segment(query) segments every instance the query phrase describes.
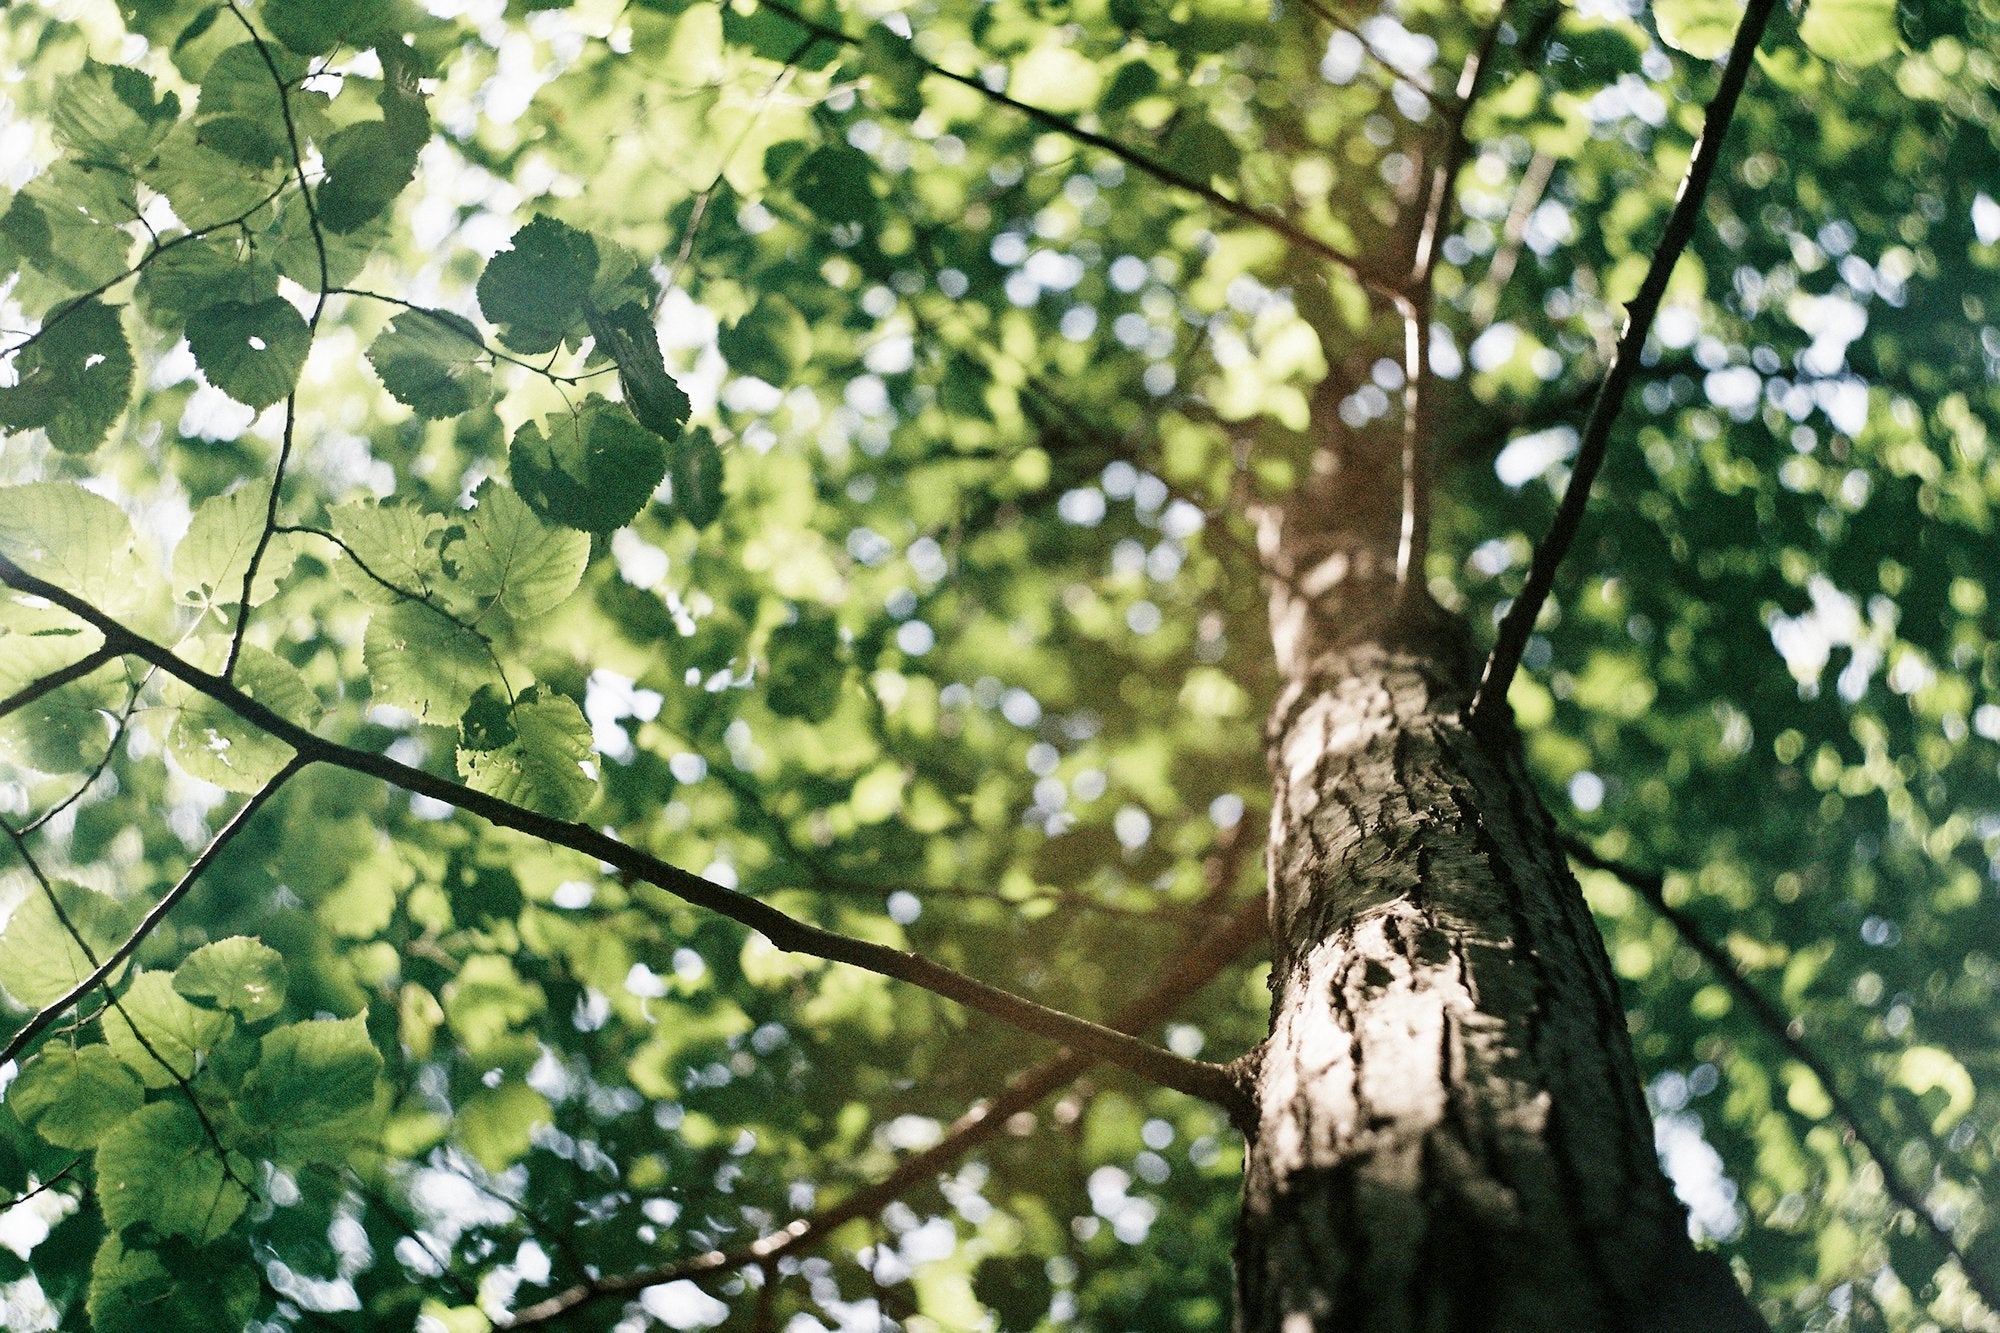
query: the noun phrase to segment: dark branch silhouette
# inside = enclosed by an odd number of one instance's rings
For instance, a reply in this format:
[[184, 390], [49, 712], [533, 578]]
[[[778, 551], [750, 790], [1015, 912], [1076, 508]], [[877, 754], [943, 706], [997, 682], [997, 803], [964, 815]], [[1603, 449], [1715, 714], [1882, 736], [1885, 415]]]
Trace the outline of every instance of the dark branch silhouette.
[[163, 645], [139, 635], [88, 602], [0, 557], [0, 583], [45, 599], [98, 629], [110, 648], [148, 662], [295, 749], [302, 763], [321, 763], [363, 774], [477, 815], [487, 821], [593, 857], [646, 886], [759, 931], [780, 949], [845, 963], [909, 983], [1063, 1045], [1088, 1052], [1159, 1084], [1219, 1104], [1239, 1119], [1247, 1115], [1246, 1098], [1223, 1066], [1187, 1059], [1106, 1026], [1037, 1003], [914, 954], [811, 925], [772, 906], [670, 864], [584, 824], [552, 818], [386, 757], [331, 742], [270, 710], [227, 680], [195, 667]]
[[1584, 427], [1575, 467], [1549, 531], [1538, 544], [1525, 586], [1504, 617], [1470, 709], [1474, 719], [1503, 714], [1507, 691], [1540, 611], [1551, 590], [1557, 570], [1579, 530], [1591, 488], [1604, 459], [1609, 437], [1637, 372], [1644, 345], [1678, 259], [1692, 236], [1760, 37], [1776, 0], [1751, 0], [1738, 29], [1716, 96], [1711, 100], [1675, 204], [1638, 293], [1629, 305], [1626, 324]]
[[[1160, 182], [1190, 194], [1230, 216], [1265, 229], [1337, 266], [1379, 300], [1393, 305], [1402, 294], [1373, 275], [1357, 258], [1279, 215], [1231, 197], [1113, 138], [1084, 128], [1062, 116], [1021, 101], [989, 87], [977, 78], [933, 64], [911, 50], [909, 58], [929, 73], [965, 87], [1032, 120], [1036, 124], [1112, 156]], [[757, 0], [761, 7], [781, 16], [823, 40], [843, 46], [859, 47], [863, 41], [839, 28], [820, 23], [779, 0]]]
[[[890, 1203], [933, 1179], [1000, 1131], [1011, 1117], [1029, 1109], [1085, 1072], [1096, 1060], [1084, 1052], [1065, 1051], [1013, 1077], [999, 1093], [963, 1113], [934, 1145], [906, 1158], [880, 1180], [819, 1211], [797, 1218], [783, 1227], [736, 1247], [710, 1250], [672, 1264], [577, 1284], [516, 1312], [508, 1327], [544, 1325], [579, 1307], [606, 1297], [631, 1294], [665, 1282], [715, 1276], [755, 1265], [768, 1267], [780, 1256], [813, 1246], [847, 1222], [876, 1215]], [[1241, 904], [1221, 929], [1199, 936], [1155, 988], [1128, 1007], [1114, 1023], [1120, 1031], [1139, 1032], [1163, 1020], [1235, 960], [1265, 931], [1265, 910], [1261, 898]]]
[[125, 941], [100, 960], [93, 960], [93, 970], [57, 999], [39, 1009], [0, 1048], [0, 1065], [17, 1057], [45, 1027], [66, 1012], [122, 965], [180, 902], [256, 814], [303, 765], [296, 759], [250, 797], [215, 835], [171, 889], [145, 915]]
[[1964, 1274], [1968, 1282], [1990, 1309], [2000, 1309], [2000, 1281], [1970, 1260], [1947, 1227], [1929, 1209], [1918, 1190], [1903, 1177], [1888, 1146], [1869, 1128], [1850, 1099], [1841, 1091], [1830, 1066], [1795, 1033], [1792, 1022], [1746, 978], [1725, 949], [1709, 938], [1692, 916], [1665, 901], [1663, 876], [1604, 857], [1576, 838], [1564, 838], [1566, 851], [1580, 864], [1612, 874], [1641, 897], [1672, 926], [1683, 942], [1709, 964], [1723, 985], [1775, 1042], [1816, 1077], [1834, 1110], [1882, 1173], [1885, 1189], [1897, 1205], [1917, 1217]]

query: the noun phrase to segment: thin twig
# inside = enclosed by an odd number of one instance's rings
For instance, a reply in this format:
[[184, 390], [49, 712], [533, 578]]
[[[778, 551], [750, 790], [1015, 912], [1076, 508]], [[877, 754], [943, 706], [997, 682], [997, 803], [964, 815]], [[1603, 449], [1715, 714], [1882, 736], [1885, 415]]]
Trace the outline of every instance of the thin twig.
[[[301, 197], [317, 258], [319, 282], [308, 321], [308, 351], [325, 308], [330, 280], [327, 247], [317, 208], [305, 172], [303, 148], [290, 102], [290, 90], [268, 46], [233, 0], [229, 0], [229, 10], [244, 28], [274, 81]], [[267, 501], [265, 520], [245, 568], [236, 620], [221, 674], [226, 679], [232, 677], [249, 627], [254, 583], [276, 527], [282, 487], [294, 440], [297, 417], [297, 387], [286, 395], [281, 441]]]
[[1504, 223], [1499, 247], [1466, 307], [1471, 327], [1483, 329], [1490, 323], [1515, 270], [1524, 247], [1527, 225], [1554, 175], [1558, 160], [1550, 153], [1536, 152], [1525, 169]]
[[[1400, 294], [1377, 278], [1357, 258], [1279, 215], [1229, 196], [1115, 139], [1086, 129], [1061, 116], [988, 87], [979, 79], [934, 64], [911, 51], [910, 59], [931, 74], [967, 88], [1030, 119], [1038, 125], [1110, 155], [1162, 183], [1192, 195], [1234, 218], [1268, 230], [1335, 265], [1380, 301], [1392, 304]], [[756, 0], [759, 5], [828, 41], [851, 47], [863, 45], [861, 40], [838, 28], [816, 22], [780, 0]]]
[[1749, 0], [1716, 94], [1707, 109], [1702, 132], [1695, 145], [1676, 202], [1641, 286], [1629, 308], [1627, 322], [1584, 428], [1575, 467], [1550, 529], [1538, 546], [1525, 586], [1505, 615], [1469, 711], [1475, 721], [1504, 714], [1506, 694], [1540, 610], [1553, 586], [1555, 573], [1578, 532], [1594, 478], [1602, 465], [1609, 437], [1638, 368], [1643, 347], [1677, 261], [1692, 236], [1759, 39], [1776, 0]]
[[1820, 1083], [1830, 1105], [1883, 1175], [1884, 1187], [1896, 1204], [1914, 1214], [1955, 1262], [1988, 1308], [2000, 1310], [2000, 1279], [1974, 1265], [1948, 1229], [1929, 1209], [1918, 1190], [1901, 1175], [1890, 1148], [1869, 1129], [1850, 1099], [1840, 1089], [1831, 1067], [1794, 1032], [1792, 1024], [1773, 1002], [1749, 982], [1727, 950], [1709, 938], [1692, 916], [1666, 902], [1663, 876], [1604, 857], [1578, 838], [1564, 837], [1565, 850], [1580, 864], [1612, 874], [1636, 893], [1672, 926], [1683, 942], [1709, 964], [1723, 985], [1787, 1054], [1808, 1069]]
[[0, 718], [3, 718], [64, 686], [89, 675], [120, 655], [106, 646], [101, 646], [81, 659], [35, 680], [0, 702]]
[[1425, 84], [1391, 63], [1361, 31], [1357, 26], [1338, 14], [1322, 0], [1301, 0], [1302, 7], [1331, 27], [1355, 40], [1361, 46], [1372, 67], [1389, 77], [1387, 82], [1378, 81], [1378, 85], [1392, 92], [1397, 84], [1407, 85], [1419, 93], [1432, 108], [1442, 114], [1449, 114], [1452, 108]]
[[5, 1202], [0, 1204], [0, 1214], [3, 1214], [30, 1201], [51, 1189], [69, 1175], [75, 1168], [89, 1160], [89, 1156], [80, 1156], [73, 1159], [53, 1175], [33, 1188]]
[[0, 349], [0, 359], [10, 356], [31, 346], [87, 304], [119, 284], [137, 275], [167, 252], [227, 228], [240, 225], [269, 205], [283, 192], [287, 185], [282, 184], [246, 210], [232, 217], [185, 232], [164, 242], [155, 241], [139, 260], [117, 275], [76, 296], [46, 317], [35, 331], [13, 345]]
[[[496, 361], [505, 362], [530, 371], [556, 384], [575, 385], [616, 372], [615, 365], [571, 375], [554, 374], [546, 365], [540, 365], [487, 343], [482, 339], [465, 335], [461, 329], [453, 328], [453, 332], [479, 348], [481, 354]], [[441, 313], [447, 313], [408, 299], [366, 289], [347, 286], [334, 286], [326, 294], [356, 297], [394, 306], [434, 318]]]
[[[296, 758], [246, 801], [218, 832], [170, 890], [145, 915], [127, 938], [101, 961], [92, 958], [93, 970], [62, 996], [37, 1010], [0, 1050], [0, 1065], [16, 1057], [41, 1030], [106, 980], [115, 969], [124, 963], [190, 890], [253, 816], [304, 763]], [[90, 949], [79, 939], [79, 945], [89, 957]]]
[[1043, 1005], [911, 953], [811, 925], [775, 907], [670, 864], [585, 824], [552, 818], [387, 757], [332, 742], [279, 715], [224, 678], [199, 669], [163, 645], [142, 636], [69, 591], [30, 574], [0, 556], [0, 582], [49, 601], [97, 628], [113, 648], [149, 662], [297, 751], [299, 763], [321, 763], [370, 776], [407, 791], [428, 796], [506, 828], [589, 855], [670, 897], [714, 912], [764, 934], [778, 948], [851, 965], [909, 983], [1060, 1044], [1084, 1050], [1162, 1085], [1240, 1112], [1244, 1097], [1227, 1070], [1209, 1063], [1187, 1059], [1094, 1022]]
[[1401, 450], [1402, 514], [1397, 551], [1396, 584], [1404, 600], [1423, 594], [1430, 526], [1431, 494], [1428, 416], [1431, 368], [1430, 345], [1435, 271], [1443, 234], [1451, 225], [1456, 180], [1470, 147], [1464, 128], [1478, 99], [1480, 85], [1512, 1], [1505, 0], [1463, 66], [1455, 90], [1456, 102], [1443, 127], [1443, 141], [1432, 170], [1423, 214], [1413, 249], [1406, 298], [1396, 304], [1404, 326], [1404, 395]]
[[144, 688], [153, 674], [150, 668], [140, 680], [134, 682], [127, 673], [128, 699], [117, 719], [103, 754], [71, 792], [20, 827], [23, 836], [33, 834], [59, 816], [83, 797], [106, 772], [115, 758], [135, 712]]
[[[86, 960], [93, 966], [93, 980], [84, 986], [101, 985], [109, 1008], [116, 1010], [145, 1054], [167, 1074], [180, 1090], [215, 1152], [226, 1181], [236, 1185], [248, 1198], [257, 1199], [256, 1191], [238, 1176], [229, 1159], [229, 1152], [188, 1078], [163, 1055], [125, 1007], [122, 1000], [104, 979], [111, 967], [99, 963], [94, 950], [55, 892], [54, 885], [27, 844], [25, 835], [11, 825], [0, 825], [40, 888], [60, 926]], [[1, 1065], [18, 1054], [19, 1046], [10, 1041]], [[82, 992], [74, 991], [66, 999], [72, 1005]], [[16, 1041], [24, 1045], [26, 1040], [17, 1036]]]
[[[508, 1326], [518, 1328], [548, 1323], [583, 1305], [610, 1296], [630, 1294], [661, 1283], [716, 1274], [755, 1264], [770, 1265], [780, 1256], [812, 1246], [849, 1221], [874, 1215], [910, 1190], [931, 1180], [1000, 1131], [1011, 1117], [1029, 1109], [1085, 1072], [1095, 1061], [1087, 1053], [1067, 1050], [1013, 1077], [1001, 1092], [967, 1110], [934, 1145], [904, 1159], [884, 1177], [818, 1212], [795, 1219], [784, 1227], [738, 1247], [712, 1250], [666, 1266], [581, 1283], [516, 1312]], [[1162, 981], [1117, 1018], [1118, 1029], [1137, 1033], [1162, 1021], [1232, 962], [1266, 929], [1264, 903], [1255, 899], [1240, 906], [1221, 930], [1199, 936]], [[1225, 890], [1233, 884], [1233, 873], [1215, 876]]]

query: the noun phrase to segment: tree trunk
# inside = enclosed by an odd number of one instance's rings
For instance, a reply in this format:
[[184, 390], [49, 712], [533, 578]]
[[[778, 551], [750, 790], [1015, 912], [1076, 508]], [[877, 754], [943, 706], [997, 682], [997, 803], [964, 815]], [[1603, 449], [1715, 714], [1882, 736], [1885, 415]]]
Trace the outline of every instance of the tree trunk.
[[1682, 1209], [1659, 1167], [1619, 997], [1600, 938], [1527, 773], [1511, 721], [1472, 730], [1463, 714], [1474, 675], [1462, 626], [1422, 595], [1398, 602], [1392, 578], [1396, 506], [1383, 460], [1321, 458], [1323, 473], [1283, 510], [1264, 515], [1263, 546], [1273, 571], [1272, 630], [1284, 687], [1268, 735], [1275, 791], [1270, 850], [1273, 1018], [1252, 1083], [1258, 1119], [1249, 1143], [1238, 1251], [1238, 1329], [1250, 1333], [1762, 1329], [1722, 1261], [1693, 1249]]

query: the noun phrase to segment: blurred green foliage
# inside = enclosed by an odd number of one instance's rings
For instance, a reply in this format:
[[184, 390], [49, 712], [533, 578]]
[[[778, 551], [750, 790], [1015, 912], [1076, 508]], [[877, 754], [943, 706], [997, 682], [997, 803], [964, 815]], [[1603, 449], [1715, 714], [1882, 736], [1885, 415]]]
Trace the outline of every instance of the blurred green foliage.
[[[1251, 512], [1295, 484], [1326, 431], [1396, 430], [1399, 333], [1350, 273], [1160, 179], [1197, 183], [1391, 272], [1461, 64], [1495, 18], [1492, 4], [1080, 0], [830, 4], [98, 0], [1, 12], [0, 317], [0, 553], [328, 738], [601, 830], [816, 923], [924, 955], [1076, 1014], [1113, 1015], [1259, 888], [1263, 713], [1274, 689]], [[291, 777], [99, 988], [24, 1051], [0, 1105], [1, 1240], [7, 1328], [484, 1328], [563, 1290], [586, 1293], [560, 1328], [1216, 1329], [1226, 1324], [1239, 1146], [1217, 1110], [1099, 1069], [891, 1204], [767, 1265], [735, 1264], [634, 1295], [590, 1283], [735, 1247], [872, 1183], [1050, 1048], [906, 986], [776, 949], [727, 921], [638, 892], [596, 862], [318, 765]], [[2000, 635], [1994, 616], [2000, 413], [2000, 14], [1991, 1], [1816, 0], [1773, 25], [1579, 542], [1511, 696], [1558, 819], [1607, 855], [1670, 871], [1666, 892], [1792, 1020], [1892, 1159], [1871, 1160], [1827, 1097], [1661, 919], [1609, 874], [1584, 875], [1626, 995], [1667, 1161], [1703, 1228], [1781, 1330], [2000, 1328], [1931, 1232], [1884, 1193], [1891, 1168], [1988, 1273], [1999, 1271]], [[1665, 218], [1740, 7], [1731, 0], [1520, 4], [1505, 12], [1436, 278], [1440, 497], [1432, 592], [1483, 628], [1512, 593], [1561, 490], [1578, 420]], [[93, 972], [292, 749], [30, 597], [0, 599], [0, 695], [84, 666], [0, 721], [0, 805], [17, 836], [0, 869], [0, 984], [22, 1020]], [[1261, 1037], [1268, 997], [1248, 956], [1168, 1024], [1173, 1049], [1226, 1060]]]

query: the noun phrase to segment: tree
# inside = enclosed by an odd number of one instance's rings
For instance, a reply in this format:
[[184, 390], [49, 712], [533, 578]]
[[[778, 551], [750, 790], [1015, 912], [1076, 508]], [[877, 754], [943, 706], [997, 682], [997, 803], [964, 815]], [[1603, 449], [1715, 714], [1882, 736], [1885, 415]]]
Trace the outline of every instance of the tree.
[[1990, 613], [2000, 251], [1994, 10], [1916, 0], [1400, 3], [1066, 0], [852, 7], [787, 0], [445, 4], [129, 0], [0, 15], [15, 83], [0, 410], [0, 728], [8, 841], [0, 986], [15, 1006], [0, 1124], [9, 1328], [635, 1328], [1628, 1329], [2000, 1328], [1995, 1229], [2000, 650]]

